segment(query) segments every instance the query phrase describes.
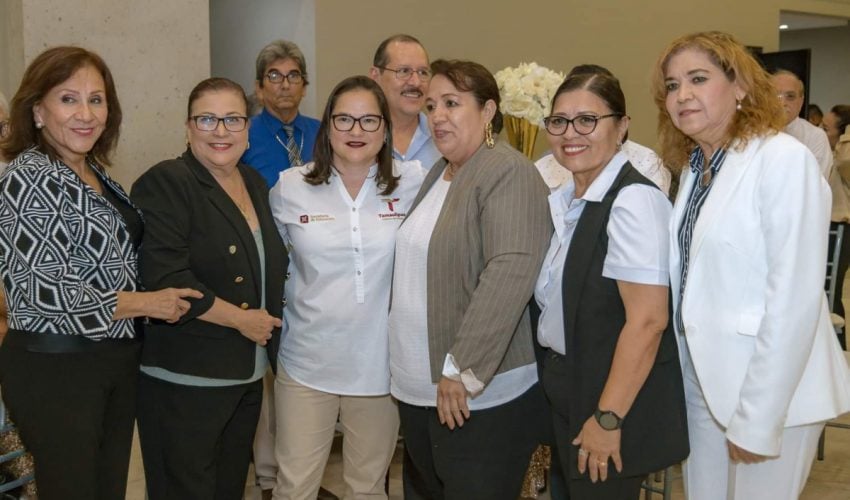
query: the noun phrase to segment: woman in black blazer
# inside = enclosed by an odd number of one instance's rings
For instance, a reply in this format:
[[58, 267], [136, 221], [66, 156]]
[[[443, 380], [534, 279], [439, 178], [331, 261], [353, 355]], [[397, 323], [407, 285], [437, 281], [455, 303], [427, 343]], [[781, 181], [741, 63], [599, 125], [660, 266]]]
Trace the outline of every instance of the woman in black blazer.
[[269, 365], [274, 369], [281, 324], [283, 283], [287, 262], [286, 251], [272, 220], [265, 181], [256, 171], [238, 162], [248, 145], [247, 100], [241, 86], [227, 79], [212, 78], [199, 83], [190, 95], [187, 128], [189, 148], [180, 158], [159, 163], [139, 178], [133, 187], [132, 198], [144, 213], [146, 224], [140, 259], [141, 282], [147, 289], [157, 289], [181, 283], [201, 291], [204, 298], [191, 301], [191, 308], [178, 323], [151, 322], [145, 329], [139, 403], [139, 428], [149, 499], [241, 499], [262, 399], [262, 378]]

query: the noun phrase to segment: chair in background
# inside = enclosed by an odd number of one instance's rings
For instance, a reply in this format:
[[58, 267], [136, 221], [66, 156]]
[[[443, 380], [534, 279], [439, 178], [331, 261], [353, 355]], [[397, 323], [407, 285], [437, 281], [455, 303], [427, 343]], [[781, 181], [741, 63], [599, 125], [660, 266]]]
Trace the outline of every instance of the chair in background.
[[[672, 496], [673, 466], [671, 466], [661, 471], [648, 475], [640, 487], [645, 490], [644, 492], [644, 500], [652, 500], [654, 492], [662, 495], [662, 500], [670, 500]], [[661, 483], [660, 487], [655, 483]]]
[[[833, 326], [842, 346], [846, 349], [845, 322], [844, 318], [833, 312], [835, 308], [835, 298], [836, 290], [844, 285], [843, 283], [838, 283], [838, 264], [841, 246], [844, 235], [844, 226], [835, 224], [830, 227], [829, 240], [830, 244], [828, 256], [827, 269], [825, 287], [827, 299]], [[824, 460], [825, 438], [825, 428], [818, 441], [817, 460]], [[837, 422], [827, 422], [826, 426], [839, 428], [850, 429], [850, 425]], [[845, 355], [850, 363], [850, 353], [845, 351]]]
[[14, 427], [7, 419], [7, 415], [1, 398], [0, 401], [0, 495], [10, 492], [24, 486], [31, 485], [28, 489], [32, 489], [31, 484], [34, 480], [32, 459], [24, 449]]
[[845, 319], [837, 314], [834, 313], [836, 304], [836, 291], [845, 284], [838, 282], [838, 268], [840, 252], [844, 235], [844, 224], [834, 224], [830, 226], [829, 239], [829, 250], [827, 258], [827, 264], [825, 286], [829, 310], [831, 314], [832, 323], [842, 347], [846, 350]]

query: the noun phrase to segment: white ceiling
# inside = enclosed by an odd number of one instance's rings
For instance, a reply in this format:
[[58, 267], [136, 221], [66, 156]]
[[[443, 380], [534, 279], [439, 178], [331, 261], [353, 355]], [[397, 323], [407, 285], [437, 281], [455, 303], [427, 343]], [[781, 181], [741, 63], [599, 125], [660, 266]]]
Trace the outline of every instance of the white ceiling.
[[850, 21], [846, 18], [800, 13], [794, 12], [780, 11], [780, 25], [788, 25], [788, 30], [797, 30], [844, 26], [850, 25]]

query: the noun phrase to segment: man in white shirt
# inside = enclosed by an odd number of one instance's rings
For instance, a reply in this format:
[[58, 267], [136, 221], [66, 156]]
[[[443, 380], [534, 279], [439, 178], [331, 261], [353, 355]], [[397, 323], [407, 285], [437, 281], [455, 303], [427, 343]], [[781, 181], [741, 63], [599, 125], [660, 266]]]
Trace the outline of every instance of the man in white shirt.
[[441, 156], [434, 144], [429, 131], [426, 116], [422, 112], [431, 77], [428, 55], [421, 43], [414, 37], [404, 34], [398, 34], [385, 39], [377, 48], [369, 75], [381, 88], [387, 98], [392, 122], [393, 156], [396, 160], [409, 161], [418, 160], [424, 168], [430, 169]]
[[819, 165], [824, 178], [828, 180], [832, 165], [832, 152], [825, 132], [799, 116], [804, 100], [804, 83], [793, 73], [786, 70], [777, 70], [772, 77], [772, 82], [777, 90], [777, 94], [783, 105], [786, 116], [786, 125], [784, 132], [794, 137], [808, 147], [814, 155]]

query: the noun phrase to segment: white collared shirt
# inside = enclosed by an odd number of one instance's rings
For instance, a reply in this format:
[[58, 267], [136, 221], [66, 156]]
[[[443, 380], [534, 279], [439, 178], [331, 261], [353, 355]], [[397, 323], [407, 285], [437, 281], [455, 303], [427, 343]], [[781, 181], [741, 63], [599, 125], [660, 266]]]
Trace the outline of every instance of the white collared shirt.
[[271, 207], [277, 226], [290, 253], [289, 277], [284, 287], [289, 302], [283, 310], [285, 324], [278, 358], [293, 380], [314, 389], [335, 394], [354, 395], [381, 395], [389, 393], [389, 380], [387, 324], [396, 232], [412, 203], [427, 171], [418, 163], [394, 161], [395, 174], [401, 176], [398, 186], [391, 195], [380, 195], [374, 179], [378, 165], [373, 166], [356, 199], [352, 199], [338, 175], [332, 175], [329, 184], [309, 185], [302, 177], [314, 164], [284, 170], [270, 193]]
[[[660, 159], [653, 150], [630, 140], [623, 142], [620, 152], [624, 154], [635, 169], [657, 185], [665, 194], [669, 194], [671, 182], [671, 173], [663, 164]], [[567, 169], [560, 165], [552, 154], [547, 154], [540, 158], [535, 164], [544, 181], [553, 191], [572, 178], [571, 174]]]
[[829, 180], [833, 159], [832, 150], [829, 144], [828, 138], [824, 130], [811, 124], [807, 120], [797, 117], [787, 125], [784, 131], [795, 138], [806, 146], [814, 155], [820, 168], [821, 172], [825, 179]]
[[[633, 184], [622, 189], [613, 203], [607, 227], [609, 241], [602, 274], [606, 278], [635, 283], [668, 286], [669, 231], [668, 226], [672, 208], [670, 202], [660, 190], [648, 185]], [[571, 178], [549, 196], [550, 211], [555, 229], [535, 287], [535, 298], [541, 310], [537, 333], [539, 342], [561, 354], [566, 354], [562, 296], [564, 267], [567, 254], [576, 226], [588, 201], [601, 202], [628, 158], [621, 151], [613, 157], [581, 198], [575, 198], [575, 185]]]

